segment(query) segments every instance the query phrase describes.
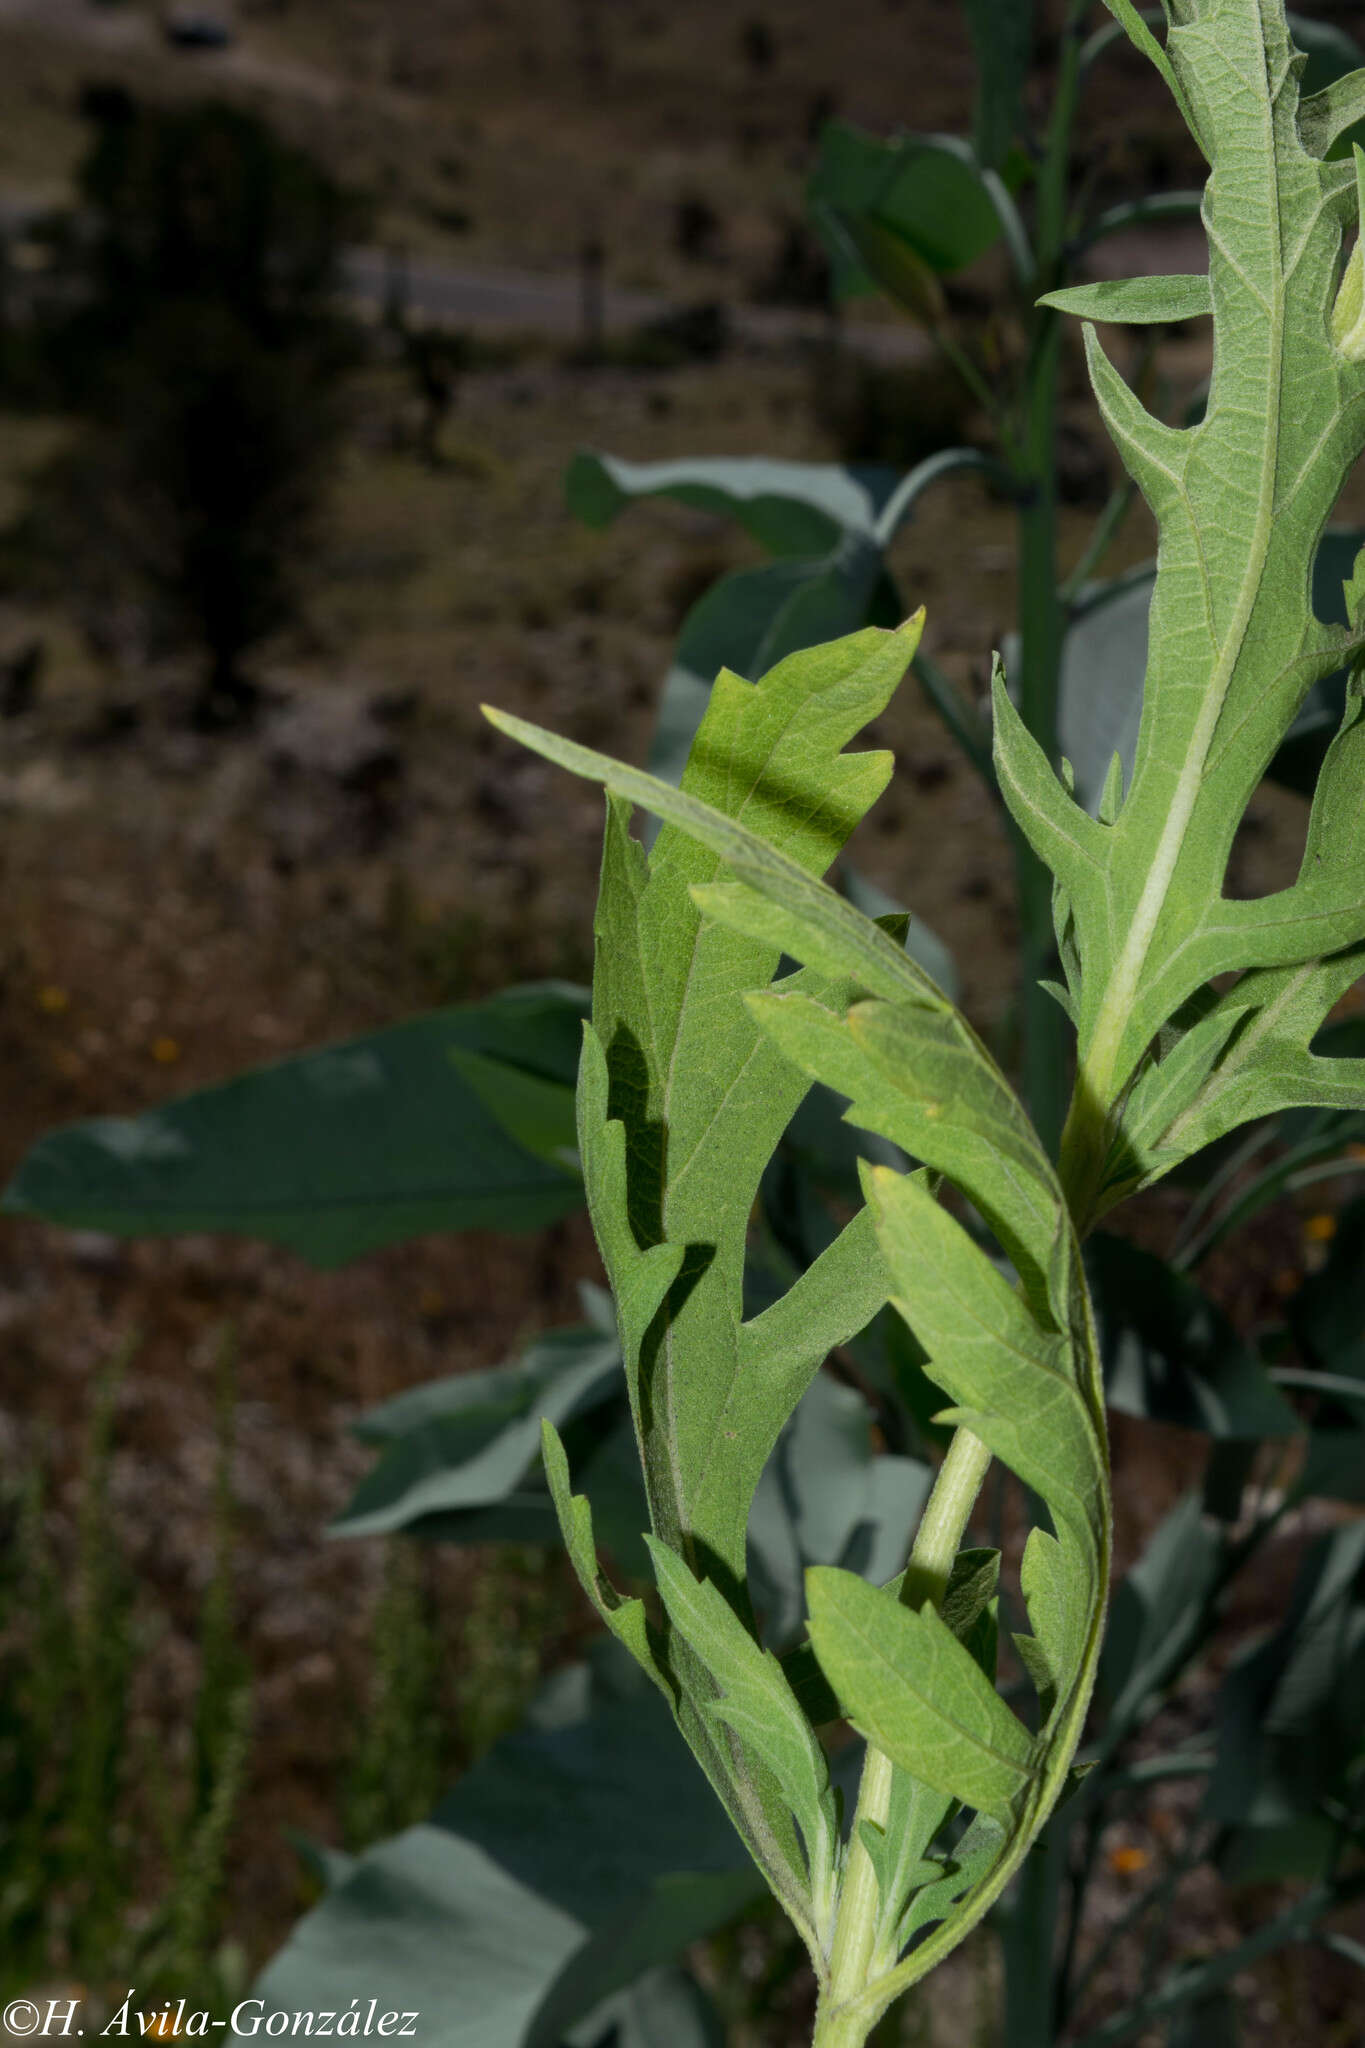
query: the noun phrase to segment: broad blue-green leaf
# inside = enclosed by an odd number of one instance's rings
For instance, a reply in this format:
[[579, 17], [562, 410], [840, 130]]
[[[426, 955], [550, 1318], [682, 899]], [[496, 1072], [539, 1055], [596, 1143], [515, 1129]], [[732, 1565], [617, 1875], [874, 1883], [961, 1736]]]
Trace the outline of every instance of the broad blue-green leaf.
[[847, 244], [839, 224], [841, 217], [862, 219], [896, 236], [933, 272], [949, 274], [967, 267], [999, 239], [1002, 224], [988, 179], [967, 145], [948, 136], [914, 137], [887, 143], [844, 121], [830, 121], [821, 132], [819, 157], [806, 189], [811, 217], [829, 243], [836, 262], [836, 288], [845, 296], [870, 289], [857, 256]]
[[[333, 1266], [376, 1247], [439, 1231], [538, 1229], [581, 1206], [584, 1191], [575, 1167], [546, 1157], [565, 1133], [586, 993], [560, 983], [508, 990], [484, 1003], [433, 1013], [352, 1041], [286, 1059], [134, 1116], [96, 1119], [51, 1133], [33, 1146], [3, 1198], [6, 1211], [126, 1236], [225, 1231], [279, 1242], [318, 1266]], [[490, 1105], [515, 1100], [512, 1121], [532, 1149], [497, 1119]], [[474, 1082], [460, 1073], [455, 1055], [470, 1059]]]
[[753, 681], [789, 654], [853, 632], [868, 623], [891, 627], [902, 613], [875, 543], [856, 533], [846, 537], [823, 556], [782, 558], [756, 568], [741, 569], [723, 577], [694, 604], [682, 628], [659, 700], [658, 718], [648, 760], [651, 771], [669, 782], [679, 783], [715, 677], [723, 668]]
[[762, 1619], [764, 1640], [781, 1648], [793, 1641], [805, 1618], [805, 1570], [812, 1564], [838, 1564], [880, 1584], [901, 1570], [933, 1476], [927, 1466], [911, 1459], [874, 1451], [871, 1408], [858, 1392], [820, 1373], [805, 1392], [763, 1472], [751, 1509], [748, 1533], [748, 1574], [751, 1597]]
[[[713, 2000], [684, 1968], [655, 1969], [597, 2007], [567, 2035], [569, 2048], [598, 2048], [608, 2038], [612, 2048], [725, 2048], [725, 2027]], [[544, 2034], [547, 2043], [554, 2037]]]
[[662, 496], [735, 519], [778, 559], [723, 576], [692, 606], [682, 628], [663, 687], [648, 765], [655, 774], [678, 783], [716, 676], [723, 668], [754, 681], [789, 654], [846, 635], [868, 624], [891, 628], [904, 615], [882, 553], [927, 490], [943, 476], [965, 468], [997, 468], [981, 451], [965, 447], [941, 450], [904, 476], [886, 467], [796, 463], [758, 458], [688, 458], [662, 463], [633, 463], [583, 450], [573, 458], [565, 482], [570, 508], [591, 525], [603, 525], [635, 499]]
[[757, 1882], [719, 1809], [707, 1797], [660, 1701], [638, 1691], [568, 1706], [562, 1682], [540, 1720], [499, 1744], [438, 1807], [428, 1823], [371, 1848], [298, 1926], [258, 1983], [266, 2011], [344, 2010], [356, 1996], [363, 2015], [372, 1996], [382, 2010], [418, 2010], [422, 2039], [444, 2048], [498, 2048], [560, 2041], [563, 2031], [637, 1976], [725, 1921], [755, 1900]]
[[760, 457], [685, 458], [657, 463], [637, 463], [583, 449], [573, 458], [564, 483], [570, 511], [591, 526], [605, 526], [634, 498], [661, 495], [696, 508], [733, 517], [764, 547], [776, 556], [821, 556], [851, 533], [874, 539], [879, 515], [899, 480], [892, 468], [799, 463]]
[[332, 1527], [333, 1534], [357, 1536], [408, 1528], [429, 1516], [488, 1506], [506, 1499], [540, 1460], [542, 1417], [552, 1420], [562, 1431], [570, 1417], [612, 1401], [623, 1388], [620, 1348], [614, 1335], [588, 1326], [548, 1333], [533, 1342], [515, 1363], [486, 1371], [460, 1374], [413, 1388], [367, 1413], [354, 1427], [356, 1435], [381, 1448], [381, 1456]]

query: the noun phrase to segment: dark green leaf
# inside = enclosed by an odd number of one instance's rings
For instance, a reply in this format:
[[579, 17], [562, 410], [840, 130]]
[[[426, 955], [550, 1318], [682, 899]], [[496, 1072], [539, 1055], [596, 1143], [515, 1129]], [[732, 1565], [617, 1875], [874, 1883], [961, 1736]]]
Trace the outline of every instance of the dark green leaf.
[[1236, 1831], [1226, 1852], [1241, 1874], [1327, 1875], [1335, 1834], [1321, 1808], [1325, 1799], [1351, 1804], [1351, 1780], [1365, 1751], [1365, 1524], [1356, 1523], [1316, 1539], [1304, 1557], [1287, 1615], [1270, 1638], [1238, 1659], [1218, 1695], [1218, 1758], [1206, 1795], [1207, 1815]]
[[591, 526], [605, 526], [634, 498], [664, 496], [698, 509], [732, 516], [769, 552], [780, 557], [824, 555], [848, 534], [876, 535], [878, 514], [899, 481], [896, 471], [882, 466], [859, 468], [833, 464], [807, 464], [760, 457], [683, 458], [660, 463], [636, 463], [584, 449], [574, 456], [564, 481], [570, 511]]
[[1188, 1277], [1148, 1251], [1099, 1231], [1087, 1242], [1086, 1265], [1098, 1323], [1108, 1402], [1124, 1412], [1226, 1438], [1287, 1437], [1300, 1428], [1294, 1410], [1274, 1386], [1258, 1356], [1244, 1344], [1223, 1312]]
[[1004, 168], [1012, 147], [1024, 129], [1023, 99], [1032, 55], [1034, 16], [1033, 0], [963, 0], [978, 73], [973, 137], [976, 154], [982, 164], [997, 171]]
[[788, 655], [855, 631], [866, 624], [894, 626], [903, 613], [874, 543], [855, 535], [820, 557], [785, 557], [758, 567], [739, 570], [719, 579], [694, 605], [684, 623], [663, 688], [649, 762], [652, 772], [670, 782], [680, 781], [692, 742], [708, 703], [715, 678], [724, 668], [753, 681]]
[[838, 225], [839, 216], [866, 221], [897, 236], [929, 270], [946, 275], [967, 267], [995, 243], [1001, 232], [1001, 219], [969, 146], [950, 137], [913, 137], [887, 143], [848, 123], [830, 121], [821, 133], [819, 157], [806, 191], [814, 222], [830, 242], [837, 265], [836, 286], [844, 296], [868, 290], [867, 278]]
[[1029, 1785], [1032, 1744], [1028, 1734], [972, 1658], [929, 1604], [917, 1612], [901, 1604], [894, 1591], [874, 1589], [849, 1573], [817, 1567], [808, 1574], [811, 1639], [821, 1665], [850, 1721], [899, 1767], [946, 1796], [959, 1798], [999, 1820], [1007, 1820]]
[[[578, 1173], [526, 1150], [492, 1114], [494, 1066], [508, 1067], [507, 1086], [534, 1085], [542, 1113], [555, 1092], [571, 1102], [586, 991], [549, 982], [506, 991], [484, 1003], [432, 1013], [349, 1042], [290, 1058], [129, 1118], [99, 1118], [51, 1133], [33, 1146], [3, 1198], [6, 1211], [127, 1237], [220, 1231], [268, 1239], [320, 1266], [332, 1266], [379, 1246], [438, 1231], [538, 1229], [581, 1206], [584, 1194]], [[459, 1052], [477, 1057], [478, 1087], [461, 1076], [451, 1057]]]
[[1163, 1519], [1138, 1562], [1121, 1583], [1113, 1601], [1099, 1669], [1097, 1696], [1103, 1710], [1101, 1745], [1106, 1752], [1119, 1742], [1177, 1668], [1199, 1633], [1219, 1564], [1219, 1540], [1202, 1514], [1199, 1494], [1190, 1493]]

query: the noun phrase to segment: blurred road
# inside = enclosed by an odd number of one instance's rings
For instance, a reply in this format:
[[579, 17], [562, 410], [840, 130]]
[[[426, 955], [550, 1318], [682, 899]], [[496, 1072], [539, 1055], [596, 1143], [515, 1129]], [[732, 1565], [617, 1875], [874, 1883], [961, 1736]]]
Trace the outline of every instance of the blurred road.
[[[396, 285], [407, 308], [433, 323], [471, 330], [534, 333], [570, 341], [583, 331], [582, 288], [579, 278], [506, 269], [472, 271], [398, 259], [376, 248], [350, 250], [343, 265], [350, 295], [361, 308], [378, 314]], [[805, 309], [727, 302], [721, 311], [732, 334], [741, 340], [775, 347], [800, 340], [828, 340], [833, 330], [830, 317], [818, 308]], [[921, 358], [929, 352], [925, 338], [907, 324], [839, 323], [843, 342], [860, 352], [889, 362]], [[609, 334], [687, 315], [677, 301], [660, 295], [605, 287], [602, 296], [602, 326]]]
[[[66, 40], [79, 40], [110, 51], [164, 50], [167, 46], [161, 26], [161, 10], [147, 11], [85, 0], [0, 0], [0, 23], [21, 25]], [[261, 57], [235, 43], [221, 49], [199, 48], [183, 50], [182, 61], [209, 79], [278, 90], [330, 105], [342, 95], [342, 84], [334, 75], [312, 66]]]

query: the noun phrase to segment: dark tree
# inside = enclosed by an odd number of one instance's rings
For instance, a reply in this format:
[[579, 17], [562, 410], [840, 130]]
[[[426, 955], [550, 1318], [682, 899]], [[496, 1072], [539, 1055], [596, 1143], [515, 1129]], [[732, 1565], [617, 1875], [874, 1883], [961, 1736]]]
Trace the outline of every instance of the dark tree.
[[55, 338], [69, 393], [89, 419], [84, 441], [63, 463], [47, 500], [67, 499], [58, 529], [83, 535], [92, 589], [117, 590], [140, 605], [150, 646], [197, 648], [204, 660], [196, 715], [202, 723], [224, 723], [247, 713], [258, 695], [245, 667], [249, 652], [295, 617], [322, 489], [341, 425], [340, 381], [355, 355], [352, 335], [335, 302], [345, 241], [357, 224], [356, 206], [319, 166], [254, 118], [223, 106], [152, 110], [110, 94], [88, 104], [97, 131], [80, 173], [81, 204], [64, 237], [69, 304]]
[[104, 346], [126, 345], [170, 301], [192, 300], [223, 305], [265, 346], [296, 347], [302, 335], [334, 329], [342, 250], [359, 228], [358, 204], [309, 155], [285, 143], [259, 118], [214, 102], [185, 109], [146, 108], [110, 94], [94, 111], [95, 136], [79, 172], [80, 211], [87, 243], [83, 262], [91, 296], [86, 317]]

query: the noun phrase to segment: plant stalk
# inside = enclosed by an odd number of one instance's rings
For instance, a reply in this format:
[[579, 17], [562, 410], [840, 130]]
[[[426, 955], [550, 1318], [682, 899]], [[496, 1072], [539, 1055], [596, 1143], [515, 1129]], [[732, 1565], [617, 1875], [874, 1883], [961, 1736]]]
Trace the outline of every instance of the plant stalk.
[[[1055, 313], [1028, 308], [1032, 334], [1025, 377], [1018, 535], [1019, 707], [1023, 720], [1051, 761], [1056, 761], [1059, 683], [1067, 617], [1058, 577], [1056, 415], [1061, 329]], [[1062, 1013], [1040, 982], [1050, 975], [1054, 949], [1051, 877], [1017, 828], [1013, 837], [1020, 930], [1021, 1093], [1044, 1146], [1055, 1155], [1066, 1112], [1065, 1038]], [[1073, 0], [1062, 41], [1056, 98], [1039, 175], [1035, 230], [1037, 291], [1045, 291], [1062, 278], [1065, 252], [1068, 170], [1080, 72], [1081, 26], [1089, 0]]]
[[[884, 1827], [889, 1810], [894, 1767], [888, 1756], [868, 1745], [851, 1833], [831, 1953], [828, 1985], [822, 1990], [812, 2048], [861, 2048], [880, 2014], [852, 2004], [867, 1988], [875, 1972], [895, 1960], [877, 1955], [882, 1916], [875, 1870], [860, 1835], [863, 1822]], [[906, 1567], [901, 1597], [910, 1607], [921, 1608], [927, 1601], [940, 1608], [951, 1570], [991, 1459], [989, 1449], [966, 1428], [958, 1428], [941, 1465]]]

